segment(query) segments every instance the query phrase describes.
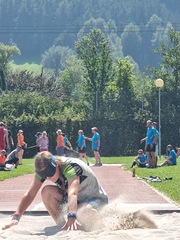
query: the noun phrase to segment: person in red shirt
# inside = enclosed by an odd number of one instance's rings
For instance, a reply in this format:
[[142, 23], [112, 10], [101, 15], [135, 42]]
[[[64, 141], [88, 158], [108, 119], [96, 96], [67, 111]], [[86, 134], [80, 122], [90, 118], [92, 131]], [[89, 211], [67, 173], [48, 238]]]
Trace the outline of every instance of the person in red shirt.
[[56, 133], [57, 133], [57, 137], [56, 140], [57, 144], [56, 149], [58, 157], [59, 156], [63, 156], [64, 154], [64, 150], [65, 146], [64, 145], [64, 137], [62, 136], [62, 132], [59, 128]]
[[19, 130], [17, 136], [17, 143], [18, 141], [17, 145], [22, 147], [21, 148], [21, 149], [18, 154], [18, 160], [19, 158], [18, 164], [21, 165], [22, 165], [22, 162], [24, 151], [26, 144], [24, 141], [24, 139], [23, 130]]
[[6, 151], [4, 150], [3, 149], [0, 153], [0, 168], [4, 167], [3, 168], [5, 167], [6, 155]]
[[3, 122], [0, 122], [0, 150], [3, 150], [7, 148], [5, 147], [9, 148], [8, 133], [9, 132], [5, 129], [4, 125], [5, 126]]

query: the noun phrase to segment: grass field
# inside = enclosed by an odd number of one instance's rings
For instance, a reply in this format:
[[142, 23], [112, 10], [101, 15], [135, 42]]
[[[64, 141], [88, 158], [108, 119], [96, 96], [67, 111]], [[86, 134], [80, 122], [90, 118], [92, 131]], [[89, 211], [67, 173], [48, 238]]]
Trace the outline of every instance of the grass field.
[[[180, 164], [176, 164], [178, 165], [170, 167], [167, 166], [159, 168], [151, 169], [143, 168], [136, 168], [136, 176], [143, 178], [151, 176], [157, 176], [161, 178], [161, 179], [168, 178], [172, 177], [172, 180], [168, 180], [160, 182], [153, 182], [147, 183], [157, 189], [159, 191], [163, 193], [177, 203], [180, 204], [180, 173], [179, 175], [180, 169]], [[23, 161], [23, 165], [18, 167], [18, 168], [13, 171], [0, 171], [0, 181], [2, 181], [6, 179], [15, 177], [20, 176], [26, 174], [33, 173], [34, 171], [33, 159], [24, 159]], [[102, 157], [102, 162], [108, 164], [122, 164], [122, 167], [126, 170], [131, 171], [131, 165], [134, 158], [135, 157]], [[90, 163], [94, 163], [94, 159], [90, 159]]]

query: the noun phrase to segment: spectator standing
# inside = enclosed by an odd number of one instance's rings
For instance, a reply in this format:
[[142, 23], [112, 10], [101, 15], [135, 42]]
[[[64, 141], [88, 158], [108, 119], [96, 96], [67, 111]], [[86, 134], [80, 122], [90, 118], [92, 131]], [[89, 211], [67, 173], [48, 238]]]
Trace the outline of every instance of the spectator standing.
[[92, 148], [95, 158], [96, 162], [94, 166], [102, 166], [102, 164], [100, 154], [99, 152], [100, 148], [100, 133], [99, 135], [97, 127], [92, 127], [94, 128], [91, 128], [93, 134], [92, 138], [85, 137], [85, 139], [90, 140], [88, 141], [92, 141]]
[[9, 153], [13, 150], [14, 146], [14, 143], [11, 131], [10, 132], [10, 128], [9, 130], [7, 126], [5, 123], [5, 128], [8, 132], [8, 136], [9, 148], [6, 148], [6, 152]]
[[24, 140], [23, 130], [19, 130], [17, 136], [17, 145], [20, 146], [21, 146], [21, 148], [19, 152], [18, 153], [18, 157], [19, 161], [18, 162], [19, 165], [22, 165], [22, 162], [24, 151], [26, 144]]
[[37, 141], [37, 143], [40, 148], [40, 152], [47, 151], [48, 151], [49, 140], [47, 136], [47, 132], [45, 131], [43, 131], [42, 134]]
[[83, 130], [79, 130], [78, 133], [79, 137], [78, 138], [78, 147], [79, 157], [82, 161], [83, 156], [85, 158], [88, 166], [89, 166], [89, 163], [88, 158], [86, 154], [86, 147], [85, 138]]
[[64, 137], [62, 135], [62, 130], [60, 129], [58, 129], [56, 133], [57, 135], [56, 141], [57, 143], [56, 149], [58, 157], [59, 156], [63, 156], [64, 154], [64, 147], [65, 149], [64, 144]]
[[156, 129], [152, 126], [152, 122], [153, 121], [149, 120], [147, 122], [147, 130], [146, 137], [142, 139], [141, 138], [141, 143], [146, 142], [145, 147], [145, 149], [148, 161], [148, 166], [146, 167], [152, 168], [156, 167], [155, 149], [155, 142], [157, 142], [157, 140]]
[[157, 122], [153, 122], [152, 125], [155, 129], [156, 131], [156, 140], [158, 141], [155, 141], [155, 153], [156, 165], [157, 167], [158, 157], [158, 151], [159, 153], [158, 149], [159, 137], [159, 131], [157, 129]]
[[34, 141], [36, 141], [37, 149], [38, 153], [40, 150], [40, 145], [38, 143], [39, 140], [42, 135], [42, 133], [41, 132], [37, 132], [35, 136], [36, 140]]
[[9, 148], [9, 147], [8, 132], [6, 128], [5, 130], [5, 124], [2, 122], [0, 122], [0, 150], [6, 150], [4, 149]]
[[65, 133], [62, 133], [62, 135], [64, 138], [64, 156], [66, 156], [67, 155], [69, 150], [73, 151], [71, 150], [73, 150], [71, 143]]

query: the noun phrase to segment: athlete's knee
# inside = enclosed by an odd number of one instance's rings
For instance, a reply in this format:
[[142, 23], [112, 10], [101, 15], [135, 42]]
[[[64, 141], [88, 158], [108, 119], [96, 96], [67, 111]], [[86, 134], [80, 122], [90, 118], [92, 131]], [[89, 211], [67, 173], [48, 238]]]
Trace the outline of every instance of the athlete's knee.
[[52, 193], [51, 195], [51, 186], [44, 186], [41, 192], [41, 195], [42, 199], [46, 199], [51, 197]]

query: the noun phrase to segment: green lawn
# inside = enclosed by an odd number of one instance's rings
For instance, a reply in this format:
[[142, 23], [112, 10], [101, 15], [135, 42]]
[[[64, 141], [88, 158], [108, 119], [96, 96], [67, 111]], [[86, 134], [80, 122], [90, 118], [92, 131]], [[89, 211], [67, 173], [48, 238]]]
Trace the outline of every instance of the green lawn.
[[31, 173], [34, 173], [34, 170], [33, 159], [23, 159], [23, 165], [17, 167], [17, 169], [15, 169], [12, 171], [0, 171], [0, 181], [4, 181], [3, 180], [15, 177], [20, 176]]
[[[154, 187], [158, 190], [163, 193], [177, 203], [180, 204], [180, 173], [179, 175], [180, 169], [180, 164], [176, 164], [178, 165], [171, 167], [167, 167], [167, 166], [159, 168], [151, 169], [146, 169], [136, 168], [136, 174], [137, 176], [142, 178], [152, 176], [158, 176], [162, 178], [167, 178], [172, 177], [172, 180], [170, 180], [159, 182], [154, 182], [147, 183], [150, 185]], [[0, 171], [0, 181], [2, 181], [6, 179], [15, 177], [20, 176], [26, 174], [33, 173], [34, 171], [33, 159], [25, 159], [23, 160], [23, 164], [22, 166], [18, 166], [18, 168], [13, 171]], [[126, 170], [131, 171], [131, 165], [134, 158], [135, 157], [102, 157], [102, 162], [108, 164], [122, 164], [122, 167]], [[94, 158], [90, 159], [91, 164], [95, 162]]]

